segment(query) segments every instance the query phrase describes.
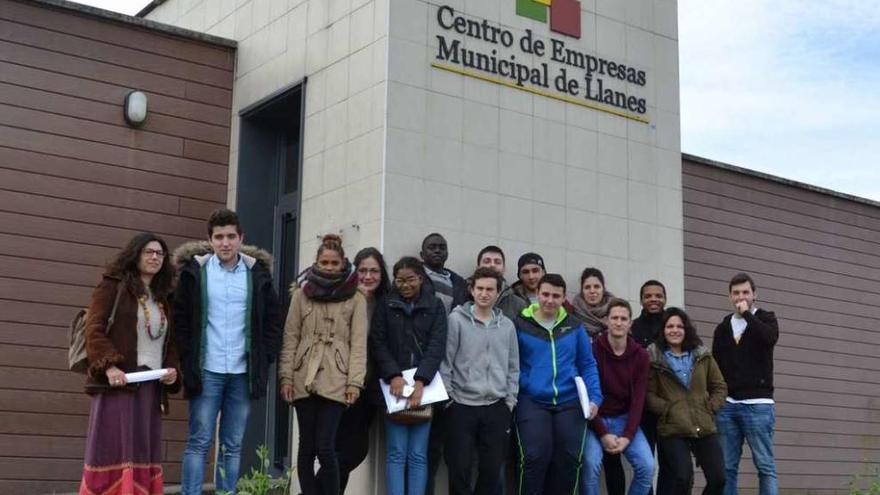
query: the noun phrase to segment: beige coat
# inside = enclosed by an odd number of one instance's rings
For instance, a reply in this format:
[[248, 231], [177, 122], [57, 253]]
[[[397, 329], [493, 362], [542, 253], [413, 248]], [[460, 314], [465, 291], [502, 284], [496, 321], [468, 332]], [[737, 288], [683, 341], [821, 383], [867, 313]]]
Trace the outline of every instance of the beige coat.
[[280, 358], [279, 373], [281, 385], [293, 385], [294, 400], [316, 395], [345, 404], [345, 392], [347, 387], [363, 388], [366, 371], [367, 349], [367, 303], [360, 291], [348, 300], [337, 302], [321, 302], [312, 300], [305, 296], [302, 290], [294, 285], [292, 298], [284, 330], [283, 346]]

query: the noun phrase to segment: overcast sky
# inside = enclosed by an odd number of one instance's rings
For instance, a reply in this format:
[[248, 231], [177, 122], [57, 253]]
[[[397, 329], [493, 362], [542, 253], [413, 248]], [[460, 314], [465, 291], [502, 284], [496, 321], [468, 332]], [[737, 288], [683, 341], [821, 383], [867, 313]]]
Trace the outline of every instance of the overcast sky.
[[[688, 153], [880, 201], [880, 132], [877, 121], [880, 116], [880, 0], [679, 0], [682, 151]], [[133, 14], [150, 2], [143, 0], [82, 0], [87, 4]]]

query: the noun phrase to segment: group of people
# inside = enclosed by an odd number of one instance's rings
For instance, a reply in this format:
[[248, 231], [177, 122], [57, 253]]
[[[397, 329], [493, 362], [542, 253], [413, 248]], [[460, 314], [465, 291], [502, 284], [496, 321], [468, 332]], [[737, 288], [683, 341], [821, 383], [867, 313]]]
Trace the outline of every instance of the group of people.
[[[656, 469], [658, 495], [691, 493], [694, 456], [706, 479], [704, 494], [734, 495], [743, 443], [747, 440], [759, 475], [761, 495], [777, 494], [774, 458], [773, 350], [779, 334], [775, 314], [755, 306], [755, 283], [748, 274], [734, 275], [728, 288], [733, 311], [715, 329], [711, 351], [703, 344], [687, 312], [667, 305], [664, 284], [650, 279], [640, 289], [641, 314], [634, 319], [629, 302], [612, 296], [599, 269], [584, 269], [578, 290], [569, 300], [565, 278], [547, 270], [540, 254], [527, 252], [518, 258], [516, 282], [509, 286], [503, 277], [506, 261], [502, 248], [489, 245], [478, 253], [476, 270], [465, 279], [446, 267], [449, 245], [440, 233], [424, 238], [419, 257], [403, 256], [388, 271], [382, 254], [374, 248], [362, 248], [350, 262], [337, 235], [323, 236], [314, 261], [292, 284], [289, 310], [284, 320], [271, 275], [269, 253], [246, 245], [236, 213], [221, 208], [208, 219], [208, 241], [184, 244], [171, 256], [164, 240], [153, 234], [136, 235], [110, 263], [89, 307], [86, 329], [91, 407], [81, 494], [112, 493], [112, 487], [139, 486], [144, 493], [162, 493], [161, 412], [167, 412], [167, 395], [182, 386], [189, 401], [189, 433], [182, 463], [182, 493], [201, 494], [206, 458], [219, 417], [219, 452], [215, 477], [217, 490], [235, 493], [242, 440], [251, 401], [267, 393], [269, 366], [277, 360], [280, 397], [294, 406], [299, 432], [296, 472], [303, 495], [345, 493], [349, 474], [367, 457], [371, 425], [381, 415], [385, 438], [385, 480], [388, 495], [433, 495], [438, 466], [446, 460], [450, 494], [597, 494], [603, 466], [609, 495], [626, 493], [621, 456], [633, 467], [629, 495], [652, 494]], [[127, 383], [126, 372], [170, 368], [158, 382]], [[424, 390], [439, 378], [450, 400], [422, 405]], [[389, 414], [381, 384], [407, 408]]]

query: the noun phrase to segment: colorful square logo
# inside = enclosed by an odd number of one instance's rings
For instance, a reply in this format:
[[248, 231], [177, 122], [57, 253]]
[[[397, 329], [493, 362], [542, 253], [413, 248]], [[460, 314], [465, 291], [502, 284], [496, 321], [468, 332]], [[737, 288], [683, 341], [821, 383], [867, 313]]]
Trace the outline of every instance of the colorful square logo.
[[576, 0], [516, 0], [516, 13], [521, 16], [546, 23], [549, 17], [551, 31], [577, 38], [581, 38], [581, 22], [580, 1]]

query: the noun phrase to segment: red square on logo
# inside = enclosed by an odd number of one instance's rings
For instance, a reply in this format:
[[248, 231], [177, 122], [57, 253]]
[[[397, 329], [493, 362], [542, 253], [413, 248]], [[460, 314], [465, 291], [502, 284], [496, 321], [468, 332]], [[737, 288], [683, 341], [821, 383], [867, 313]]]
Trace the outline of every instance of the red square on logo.
[[581, 20], [580, 1], [576, 0], [553, 0], [550, 6], [550, 30], [577, 38], [581, 37]]

